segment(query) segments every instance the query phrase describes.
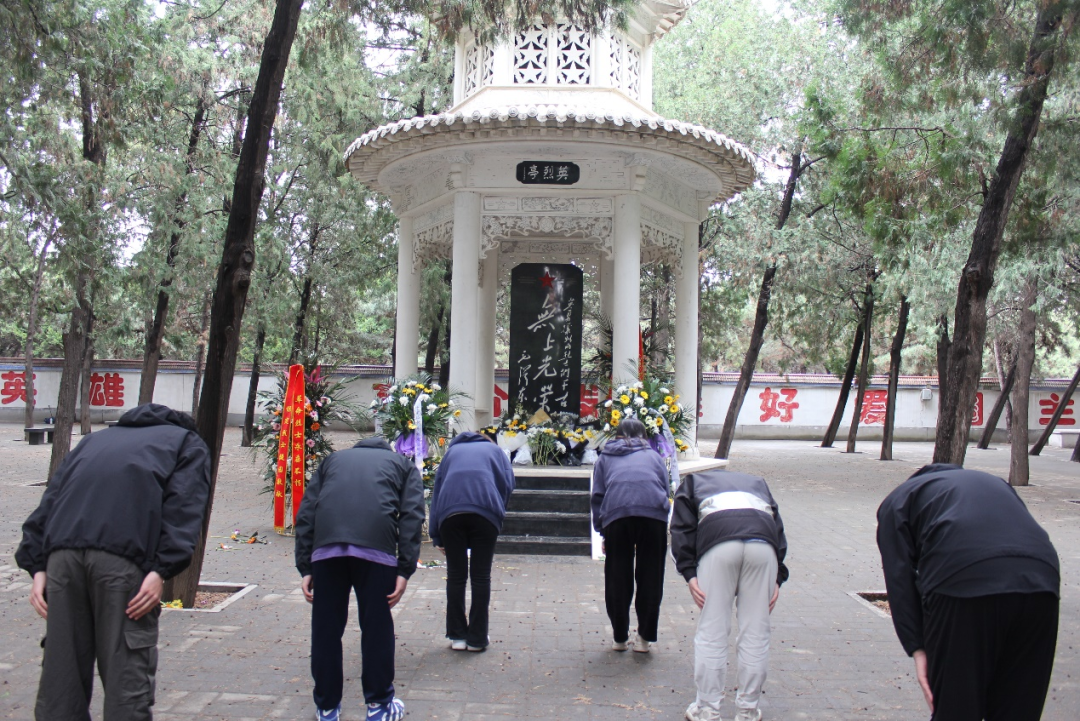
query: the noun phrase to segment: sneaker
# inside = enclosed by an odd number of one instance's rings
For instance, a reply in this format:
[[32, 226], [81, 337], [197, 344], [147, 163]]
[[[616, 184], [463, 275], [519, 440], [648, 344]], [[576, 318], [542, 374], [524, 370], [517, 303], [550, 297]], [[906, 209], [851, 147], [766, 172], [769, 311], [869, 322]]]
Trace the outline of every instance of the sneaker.
[[336, 708], [329, 710], [316, 709], [316, 721], [340, 721], [340, 714], [341, 708], [339, 704]]
[[612, 650], [619, 652], [624, 652], [628, 649], [627, 641], [619, 642], [615, 640], [612, 644]]
[[701, 704], [696, 701], [687, 708], [685, 715], [686, 721], [722, 721], [718, 710], [711, 707], [706, 704]]
[[466, 650], [472, 652], [481, 652], [485, 651], [487, 647], [490, 643], [490, 636], [487, 636], [487, 643], [483, 646], [478, 646], [466, 645]]
[[452, 639], [451, 642], [450, 648], [455, 651], [465, 651], [467, 648], [467, 642], [463, 639]]
[[735, 717], [735, 721], [760, 721], [762, 717], [762, 713], [759, 709], [756, 708], [752, 709], [739, 709]]
[[641, 653], [649, 653], [651, 642], [647, 641], [640, 634], [636, 634], [633, 651]]
[[394, 698], [390, 702], [383, 704], [368, 704], [367, 709], [367, 721], [399, 721], [405, 716], [404, 705], [400, 699]]

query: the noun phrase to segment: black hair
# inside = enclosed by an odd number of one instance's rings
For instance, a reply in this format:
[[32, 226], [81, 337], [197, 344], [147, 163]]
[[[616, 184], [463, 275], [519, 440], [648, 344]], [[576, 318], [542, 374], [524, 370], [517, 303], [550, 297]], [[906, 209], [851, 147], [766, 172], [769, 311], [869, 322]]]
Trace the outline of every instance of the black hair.
[[646, 426], [639, 420], [635, 418], [627, 418], [620, 422], [616, 429], [615, 435], [617, 438], [638, 439], [643, 439], [647, 438]]

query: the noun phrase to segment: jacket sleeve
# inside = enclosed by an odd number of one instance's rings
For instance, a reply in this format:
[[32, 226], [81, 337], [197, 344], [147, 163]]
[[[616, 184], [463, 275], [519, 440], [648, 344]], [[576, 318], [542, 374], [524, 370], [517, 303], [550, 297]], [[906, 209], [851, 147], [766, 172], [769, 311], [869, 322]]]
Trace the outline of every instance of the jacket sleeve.
[[311, 558], [313, 551], [316, 510], [323, 481], [323, 472], [326, 461], [325, 458], [308, 483], [296, 518], [294, 530], [295, 537], [294, 546], [294, 553], [295, 565], [301, 576], [312, 575]]
[[597, 461], [593, 468], [592, 479], [592, 487], [590, 500], [592, 521], [593, 527], [597, 533], [603, 534], [603, 529], [601, 523], [601, 509], [606, 490], [607, 481], [606, 476], [606, 465], [602, 455]]
[[428, 521], [428, 533], [435, 547], [442, 547], [440, 525], [441, 518], [439, 517], [437, 499], [439, 498], [445, 478], [446, 468], [446, 457], [449, 456], [451, 451], [448, 451], [436, 471], [431, 497], [430, 510]]
[[44, 553], [44, 537], [45, 527], [64, 477], [63, 470], [75, 453], [70, 453], [47, 485], [38, 506], [22, 525], [23, 537], [15, 555], [16, 564], [33, 576], [38, 572], [46, 570], [47, 558]]
[[685, 476], [680, 484], [675, 496], [674, 509], [670, 528], [671, 544], [671, 552], [678, 571], [687, 582], [696, 577], [698, 564], [696, 539], [698, 526], [697, 505], [688, 488], [688, 480], [693, 476]]
[[203, 525], [209, 498], [211, 479], [211, 464], [209, 450], [204, 441], [193, 432], [189, 431], [179, 452], [177, 463], [165, 486], [161, 512], [162, 524], [157, 546], [157, 552], [149, 570], [155, 571], [164, 579], [172, 578], [185, 569], [191, 562]]
[[912, 529], [908, 521], [907, 505], [910, 495], [898, 496], [894, 494], [887, 497], [878, 510], [877, 542], [881, 556], [887, 592], [895, 631], [906, 653], [910, 656], [916, 651], [924, 647], [921, 597], [916, 584], [918, 561], [918, 553]]
[[424, 509], [423, 482], [419, 471], [409, 463], [409, 469], [402, 488], [399, 518], [398, 555], [398, 575], [407, 579], [415, 573], [420, 551], [422, 528], [425, 514]]
[[503, 503], [504, 509], [508, 506], [510, 498], [516, 486], [515, 477], [509, 459], [502, 449], [498, 449], [497, 460], [498, 467], [501, 477], [501, 487], [503, 495]]
[[776, 527], [777, 543], [777, 558], [778, 564], [776, 584], [781, 585], [789, 579], [789, 571], [784, 562], [788, 549], [788, 545], [783, 522], [778, 510], [778, 505], [772, 497], [770, 491], [770, 502]]

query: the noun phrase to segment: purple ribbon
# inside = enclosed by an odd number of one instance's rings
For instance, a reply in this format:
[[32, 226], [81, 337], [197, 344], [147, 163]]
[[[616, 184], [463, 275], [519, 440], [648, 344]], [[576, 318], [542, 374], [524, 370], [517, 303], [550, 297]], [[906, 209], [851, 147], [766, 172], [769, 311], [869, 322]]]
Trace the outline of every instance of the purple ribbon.
[[668, 458], [674, 455], [675, 447], [663, 434], [651, 435], [648, 440], [651, 447], [664, 458]]
[[428, 444], [426, 438], [422, 437], [417, 438], [417, 434], [412, 432], [401, 435], [394, 443], [394, 448], [397, 453], [414, 458], [418, 456], [422, 460], [427, 457]]

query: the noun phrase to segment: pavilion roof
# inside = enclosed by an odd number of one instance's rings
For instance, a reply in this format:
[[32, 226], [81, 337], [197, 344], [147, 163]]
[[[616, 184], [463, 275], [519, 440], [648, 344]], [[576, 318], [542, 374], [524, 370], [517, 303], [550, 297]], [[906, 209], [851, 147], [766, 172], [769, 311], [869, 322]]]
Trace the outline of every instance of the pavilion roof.
[[[362, 135], [349, 146], [344, 155], [347, 166], [356, 178], [370, 187], [381, 190], [378, 178], [380, 171], [394, 160], [426, 150], [464, 146], [501, 139], [531, 139], [537, 129], [536, 139], [586, 141], [594, 135], [598, 141], [625, 145], [629, 151], [652, 150], [683, 157], [698, 163], [720, 178], [723, 190], [715, 200], [726, 200], [749, 186], [755, 178], [754, 156], [746, 147], [722, 134], [699, 125], [644, 114], [616, 113], [595, 108], [563, 105], [522, 105], [479, 109], [466, 112], [448, 112], [402, 120], [378, 127]], [[551, 129], [570, 131], [565, 134], [551, 133]]]

